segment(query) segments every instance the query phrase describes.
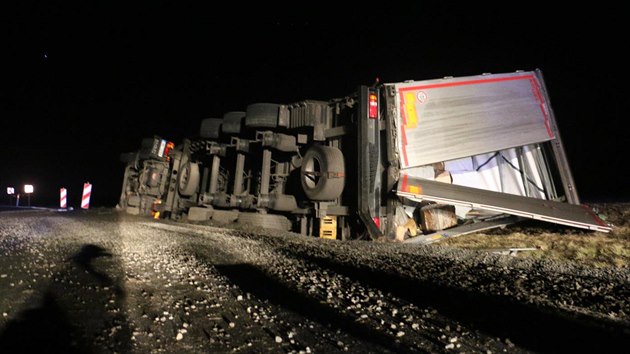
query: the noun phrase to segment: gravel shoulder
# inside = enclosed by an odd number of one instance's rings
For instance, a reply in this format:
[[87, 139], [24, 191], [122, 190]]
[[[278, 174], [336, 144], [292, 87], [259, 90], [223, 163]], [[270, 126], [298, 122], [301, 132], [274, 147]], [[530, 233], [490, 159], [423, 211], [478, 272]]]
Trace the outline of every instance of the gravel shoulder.
[[355, 352], [359, 353], [420, 352], [555, 352], [588, 351], [623, 352], [630, 339], [630, 275], [627, 269], [607, 267], [598, 268], [544, 259], [522, 259], [479, 251], [430, 246], [411, 248], [407, 245], [356, 241], [342, 242], [302, 237], [297, 234], [151, 220], [104, 209], [87, 212], [59, 213], [38, 212], [0, 213], [0, 352], [36, 350], [63, 353], [104, 352], [170, 353], [233, 352]]

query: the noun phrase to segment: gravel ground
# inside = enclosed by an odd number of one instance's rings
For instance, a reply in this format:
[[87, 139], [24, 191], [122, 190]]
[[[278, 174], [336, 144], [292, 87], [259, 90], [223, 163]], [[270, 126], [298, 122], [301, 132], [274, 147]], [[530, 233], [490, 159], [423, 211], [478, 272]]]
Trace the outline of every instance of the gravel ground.
[[105, 209], [62, 213], [21, 211], [0, 213], [0, 352], [119, 353], [206, 353], [210, 352], [281, 353], [351, 352], [356, 353], [424, 352], [511, 353], [546, 352], [626, 352], [630, 341], [630, 272], [626, 269], [596, 269], [550, 261], [521, 259], [488, 253], [440, 247], [426, 247], [358, 241], [341, 242], [254, 230], [152, 220]]

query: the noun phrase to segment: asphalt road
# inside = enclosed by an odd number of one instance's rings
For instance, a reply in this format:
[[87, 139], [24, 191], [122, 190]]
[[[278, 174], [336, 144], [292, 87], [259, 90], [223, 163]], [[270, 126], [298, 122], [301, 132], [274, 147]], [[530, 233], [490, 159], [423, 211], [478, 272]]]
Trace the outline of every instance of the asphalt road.
[[197, 353], [220, 352], [272, 353], [319, 353], [342, 352], [364, 353], [463, 352], [472, 353], [579, 352], [627, 352], [630, 342], [630, 271], [622, 269], [595, 269], [545, 261], [529, 261], [507, 256], [429, 246], [424, 247], [356, 241], [345, 242], [307, 238], [295, 234], [160, 221], [127, 215], [111, 209], [84, 211], [7, 211], [0, 213], [0, 353], [36, 352], [57, 353]]

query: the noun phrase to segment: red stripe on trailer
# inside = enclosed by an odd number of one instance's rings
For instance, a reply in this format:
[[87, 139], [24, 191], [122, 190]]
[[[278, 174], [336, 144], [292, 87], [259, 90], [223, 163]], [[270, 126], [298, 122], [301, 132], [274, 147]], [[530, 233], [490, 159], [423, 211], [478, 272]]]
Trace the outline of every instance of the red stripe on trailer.
[[92, 185], [88, 183], [84, 183], [83, 193], [82, 197], [81, 206], [82, 209], [88, 209], [89, 207], [90, 198]]
[[402, 144], [401, 148], [403, 156], [404, 166], [404, 167], [408, 167], [409, 162], [408, 161], [407, 153], [406, 149], [407, 141], [406, 137], [405, 126], [401, 126], [401, 130]]
[[591, 209], [588, 206], [581, 204], [580, 205], [587, 213], [591, 215], [595, 222], [599, 225], [604, 227], [608, 227], [610, 225], [608, 225]]
[[406, 122], [406, 115], [405, 110], [402, 108], [405, 107], [404, 95], [401, 94], [400, 101], [400, 112], [402, 120], [402, 123], [400, 131], [401, 132], [402, 144], [401, 148], [403, 157], [404, 167], [408, 167], [408, 160], [406, 148], [407, 142], [406, 132], [405, 128], [407, 123]]
[[525, 80], [529, 80], [535, 78], [531, 75], [524, 75], [526, 76], [512, 77], [495, 78], [487, 79], [482, 79], [463, 81], [455, 82], [441, 83], [422, 85], [418, 86], [406, 87], [400, 89], [401, 92], [414, 90], [421, 89], [427, 89], [449, 87], [468, 85], [490, 83], [501, 82], [506, 81]]
[[530, 81], [534, 95], [539, 104], [539, 106], [544, 117], [545, 125], [549, 138], [553, 138], [553, 133], [550, 126], [549, 121], [548, 115], [544, 105], [544, 101], [542, 96], [538, 85], [537, 82], [534, 77], [531, 77]]
[[401, 190], [404, 191], [408, 191], [407, 188], [407, 184], [408, 176], [407, 174], [403, 174], [403, 177], [401, 186]]
[[[406, 126], [406, 117], [405, 110], [402, 108], [405, 107], [404, 96], [404, 95], [401, 94], [400, 97], [400, 110], [402, 121], [402, 125], [405, 126]], [[401, 89], [402, 92], [405, 89]]]

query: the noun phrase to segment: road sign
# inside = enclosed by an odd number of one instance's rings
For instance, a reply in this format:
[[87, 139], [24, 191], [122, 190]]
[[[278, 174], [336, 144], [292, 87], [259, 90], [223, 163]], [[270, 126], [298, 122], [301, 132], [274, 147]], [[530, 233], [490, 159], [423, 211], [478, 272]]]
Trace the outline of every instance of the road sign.
[[81, 208], [84, 209], [89, 209], [90, 195], [91, 195], [92, 185], [88, 182], [84, 183], [82, 199], [81, 204]]

